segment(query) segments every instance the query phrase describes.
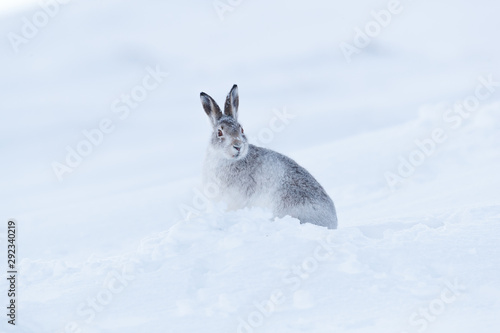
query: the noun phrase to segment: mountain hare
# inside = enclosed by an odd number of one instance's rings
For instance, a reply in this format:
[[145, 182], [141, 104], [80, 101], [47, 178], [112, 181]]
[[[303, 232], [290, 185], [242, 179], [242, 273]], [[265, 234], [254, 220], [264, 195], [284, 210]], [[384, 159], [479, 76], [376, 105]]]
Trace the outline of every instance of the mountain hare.
[[208, 95], [202, 92], [200, 95], [202, 104], [213, 125], [213, 132], [207, 153], [204, 168], [204, 182], [215, 186], [219, 194], [219, 198], [227, 202], [230, 209], [236, 209], [254, 206], [270, 208], [276, 216], [281, 217], [288, 215], [297, 218], [303, 223], [310, 223], [333, 229], [337, 228], [337, 218], [334, 204], [326, 192], [310, 173], [291, 159], [274, 151], [249, 144], [242, 127], [238, 122], [238, 108], [239, 104], [238, 89], [235, 84], [227, 96], [223, 114], [215, 101]]

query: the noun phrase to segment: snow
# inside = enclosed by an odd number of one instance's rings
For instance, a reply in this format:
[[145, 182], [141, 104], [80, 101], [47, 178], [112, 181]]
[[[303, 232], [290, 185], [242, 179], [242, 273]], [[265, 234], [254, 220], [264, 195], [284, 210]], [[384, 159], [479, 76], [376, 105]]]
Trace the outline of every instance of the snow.
[[[500, 190], [500, 86], [483, 84], [485, 80], [500, 81], [497, 8], [489, 2], [401, 2], [405, 9], [348, 63], [339, 48], [341, 42], [353, 43], [355, 26], [361, 28], [372, 19], [371, 12], [388, 8], [388, 1], [333, 2], [329, 1], [242, 1], [220, 19], [211, 2], [109, 1], [71, 1], [61, 5], [49, 22], [15, 52], [7, 36], [11, 31], [20, 35], [24, 18], [31, 19], [41, 7], [0, 12], [4, 51], [1, 55], [0, 153], [0, 220], [17, 219], [19, 226], [19, 303], [17, 327], [0, 322], [0, 332], [350, 332], [493, 332], [500, 327]], [[331, 231], [290, 218], [277, 219], [258, 207], [233, 212], [207, 201], [209, 190], [201, 187], [201, 167], [211, 128], [197, 96], [204, 90], [220, 103], [235, 82], [240, 91], [240, 119], [251, 142], [287, 154], [309, 170], [320, 181], [336, 204], [340, 229]], [[93, 136], [92, 152], [59, 181], [52, 163], [66, 163], [69, 148], [75, 150], [88, 139], [84, 133]], [[122, 96], [145, 90], [147, 97], [130, 107]], [[476, 96], [479, 104], [465, 111], [454, 104], [472, 102]], [[0, 228], [0, 244], [6, 244], [5, 226]], [[1, 279], [0, 293], [7, 291], [6, 279]], [[168, 74], [154, 82], [154, 71]], [[102, 122], [107, 119], [114, 129], [107, 131]]]
[[11, 12], [17, 10], [19, 10], [23, 8], [30, 7], [32, 8], [36, 6], [37, 2], [36, 0], [3, 0], [0, 4], [0, 12]]
[[21, 332], [52, 332], [74, 323], [84, 332], [156, 332], [160, 331], [253, 332], [370, 332], [379, 331], [410, 332], [429, 327], [429, 331], [469, 332], [473, 329], [486, 332], [492, 327], [498, 327], [499, 276], [497, 270], [500, 260], [498, 245], [500, 206], [485, 206], [450, 214], [438, 214], [416, 221], [402, 219], [368, 227], [346, 227], [333, 231], [307, 224], [302, 226], [294, 218], [272, 219], [266, 212], [255, 209], [228, 213], [217, 207], [206, 212], [204, 216], [176, 224], [167, 231], [145, 238], [135, 253], [111, 258], [92, 258], [73, 267], [59, 261], [45, 262], [24, 260], [21, 269], [25, 278], [22, 284]]

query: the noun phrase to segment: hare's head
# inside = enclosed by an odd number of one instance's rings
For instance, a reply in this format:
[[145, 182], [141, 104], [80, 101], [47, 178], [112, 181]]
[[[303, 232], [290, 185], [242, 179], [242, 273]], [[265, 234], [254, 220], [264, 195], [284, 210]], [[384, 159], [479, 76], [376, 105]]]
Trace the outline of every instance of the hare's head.
[[221, 153], [226, 159], [233, 160], [238, 160], [246, 157], [248, 150], [248, 142], [242, 127], [238, 122], [238, 109], [239, 103], [238, 88], [235, 84], [227, 96], [223, 114], [215, 101], [208, 95], [202, 92], [200, 96], [203, 107], [212, 122], [213, 128], [211, 143], [212, 148]]

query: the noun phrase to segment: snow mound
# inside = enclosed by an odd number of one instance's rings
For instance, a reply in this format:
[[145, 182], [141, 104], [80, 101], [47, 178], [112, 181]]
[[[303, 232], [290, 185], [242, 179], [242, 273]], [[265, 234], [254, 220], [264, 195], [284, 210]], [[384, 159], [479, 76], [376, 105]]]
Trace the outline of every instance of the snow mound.
[[437, 332], [468, 332], [478, 325], [499, 325], [499, 319], [493, 314], [499, 312], [500, 256], [497, 244], [500, 233], [500, 206], [483, 206], [453, 214], [445, 213], [419, 220], [393, 220], [383, 224], [330, 230], [310, 224], [301, 224], [295, 218], [272, 219], [268, 212], [257, 208], [225, 213], [221, 207], [212, 207], [205, 215], [177, 223], [167, 231], [143, 239], [137, 252], [114, 258], [90, 258], [87, 262], [77, 265], [55, 261], [47, 262], [24, 260], [21, 266], [22, 282], [20, 331], [26, 332], [122, 332], [417, 332], [425, 327]]

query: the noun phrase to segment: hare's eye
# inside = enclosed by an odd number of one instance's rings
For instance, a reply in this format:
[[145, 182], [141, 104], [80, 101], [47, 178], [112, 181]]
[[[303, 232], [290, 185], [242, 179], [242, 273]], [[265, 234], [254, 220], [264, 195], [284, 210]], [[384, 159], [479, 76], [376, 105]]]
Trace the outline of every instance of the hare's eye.
[[221, 131], [219, 128], [218, 133], [218, 137], [222, 137], [223, 135], [222, 129]]
[[241, 133], [244, 134], [244, 131], [242, 127], [241, 129]]

